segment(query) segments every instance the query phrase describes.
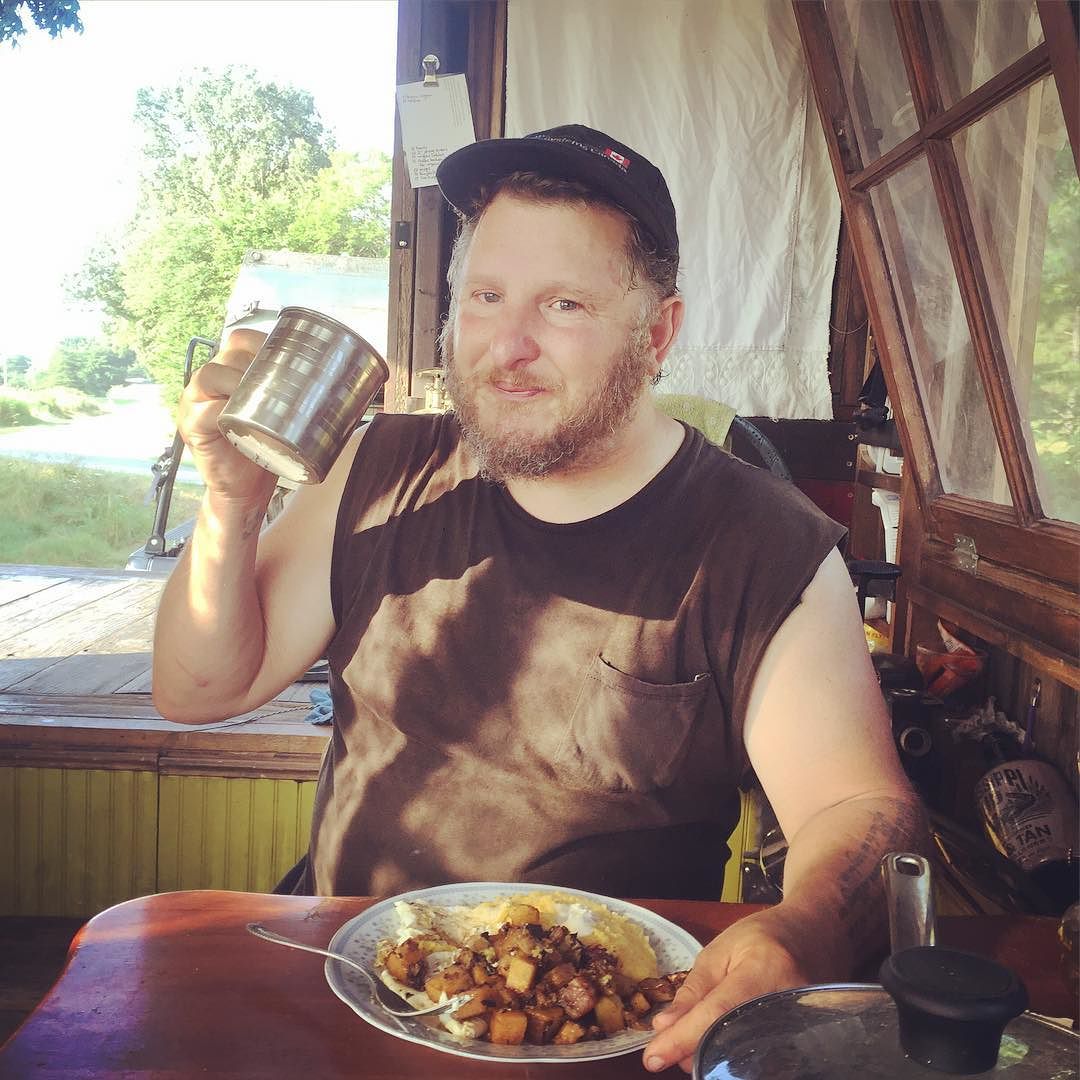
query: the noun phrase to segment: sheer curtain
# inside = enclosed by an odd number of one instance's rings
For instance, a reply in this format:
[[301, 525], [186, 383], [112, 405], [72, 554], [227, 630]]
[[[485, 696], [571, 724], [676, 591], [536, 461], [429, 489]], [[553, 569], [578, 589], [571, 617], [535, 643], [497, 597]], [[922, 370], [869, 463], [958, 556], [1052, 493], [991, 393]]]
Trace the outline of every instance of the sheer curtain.
[[643, 153], [665, 172], [678, 213], [681, 244], [680, 287], [687, 300], [688, 317], [660, 388], [665, 393], [693, 393], [727, 403], [743, 414], [801, 418], [832, 418], [827, 368], [828, 325], [840, 211], [820, 122], [813, 106], [790, 0], [508, 0], [506, 135], [515, 136], [565, 123], [583, 123], [605, 131]]

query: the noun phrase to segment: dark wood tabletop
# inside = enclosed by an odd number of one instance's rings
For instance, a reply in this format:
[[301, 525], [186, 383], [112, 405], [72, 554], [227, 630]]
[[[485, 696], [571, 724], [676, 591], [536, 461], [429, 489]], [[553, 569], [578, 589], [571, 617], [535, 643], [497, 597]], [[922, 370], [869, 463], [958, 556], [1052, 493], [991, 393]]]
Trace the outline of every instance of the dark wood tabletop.
[[[309, 898], [217, 891], [192, 891], [153, 895], [119, 904], [95, 916], [76, 936], [65, 970], [42, 1003], [0, 1050], [0, 1077], [235, 1077], [363, 1077], [374, 1080], [427, 1077], [480, 1078], [623, 1078], [647, 1076], [639, 1051], [619, 1058], [576, 1064], [543, 1065], [477, 1061], [448, 1055], [389, 1036], [365, 1022], [328, 989], [321, 958], [265, 944], [244, 931], [246, 922], [255, 920], [306, 943], [325, 946], [339, 927], [374, 901], [354, 898]], [[1076, 1006], [1060, 973], [1055, 920], [1046, 918], [1002, 916], [939, 919], [939, 942], [983, 953], [1011, 966], [1027, 982], [1033, 1010], [1057, 1016], [1076, 1016]], [[692, 901], [638, 901], [706, 941], [756, 906]], [[676, 1068], [662, 1075], [683, 1076]]]

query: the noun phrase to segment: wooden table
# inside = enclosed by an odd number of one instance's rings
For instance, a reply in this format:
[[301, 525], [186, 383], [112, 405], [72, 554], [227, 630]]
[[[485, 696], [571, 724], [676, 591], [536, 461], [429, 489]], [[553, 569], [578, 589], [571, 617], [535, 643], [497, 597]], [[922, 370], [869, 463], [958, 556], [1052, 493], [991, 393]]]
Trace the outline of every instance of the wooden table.
[[[481, 1078], [622, 1078], [647, 1076], [638, 1054], [578, 1065], [509, 1065], [448, 1056], [389, 1036], [365, 1023], [331, 992], [324, 979], [322, 960], [256, 940], [243, 929], [247, 921], [260, 920], [281, 933], [312, 944], [326, 945], [341, 924], [373, 903], [364, 899], [322, 899], [211, 891], [192, 891], [151, 895], [110, 908], [92, 919], [76, 938], [66, 969], [45, 1000], [0, 1051], [0, 1078], [220, 1076], [243, 1077], [362, 1077], [373, 1080], [426, 1077]], [[1075, 1017], [1075, 1007], [1058, 973], [1055, 920], [1030, 917], [939, 919], [940, 942], [979, 950], [1012, 966], [1027, 981], [1034, 1010]], [[689, 901], [642, 901], [704, 941], [752, 910], [755, 906]], [[664, 1076], [682, 1076], [675, 1068]]]

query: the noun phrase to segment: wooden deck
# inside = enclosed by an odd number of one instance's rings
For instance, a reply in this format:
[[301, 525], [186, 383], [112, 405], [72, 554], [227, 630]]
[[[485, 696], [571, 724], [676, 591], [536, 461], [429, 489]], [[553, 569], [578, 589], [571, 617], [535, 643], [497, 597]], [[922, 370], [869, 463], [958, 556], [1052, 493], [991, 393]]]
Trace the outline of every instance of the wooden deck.
[[0, 764], [100, 759], [106, 768], [138, 767], [149, 758], [166, 755], [200, 761], [213, 775], [289, 775], [314, 777], [330, 727], [307, 724], [312, 684], [296, 683], [260, 709], [213, 724], [183, 725], [166, 722], [154, 708], [150, 697], [153, 620], [164, 579], [140, 577], [114, 571], [0, 565]]
[[[101, 696], [150, 693], [151, 685], [151, 648], [155, 611], [165, 579], [145, 578], [117, 571], [0, 565], [0, 692], [39, 695]], [[303, 684], [297, 684], [280, 694], [278, 701], [308, 701], [309, 693]]]

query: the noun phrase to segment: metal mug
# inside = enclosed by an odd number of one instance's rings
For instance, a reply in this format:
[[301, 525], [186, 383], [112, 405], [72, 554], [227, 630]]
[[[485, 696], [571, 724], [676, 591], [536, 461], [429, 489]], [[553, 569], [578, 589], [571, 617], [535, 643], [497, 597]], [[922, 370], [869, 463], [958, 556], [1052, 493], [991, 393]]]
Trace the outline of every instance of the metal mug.
[[236, 448], [262, 467], [290, 482], [302, 484], [321, 483], [390, 372], [384, 360], [363, 337], [328, 315], [307, 308], [291, 306], [282, 309], [277, 320], [220, 415], [218, 427]]

